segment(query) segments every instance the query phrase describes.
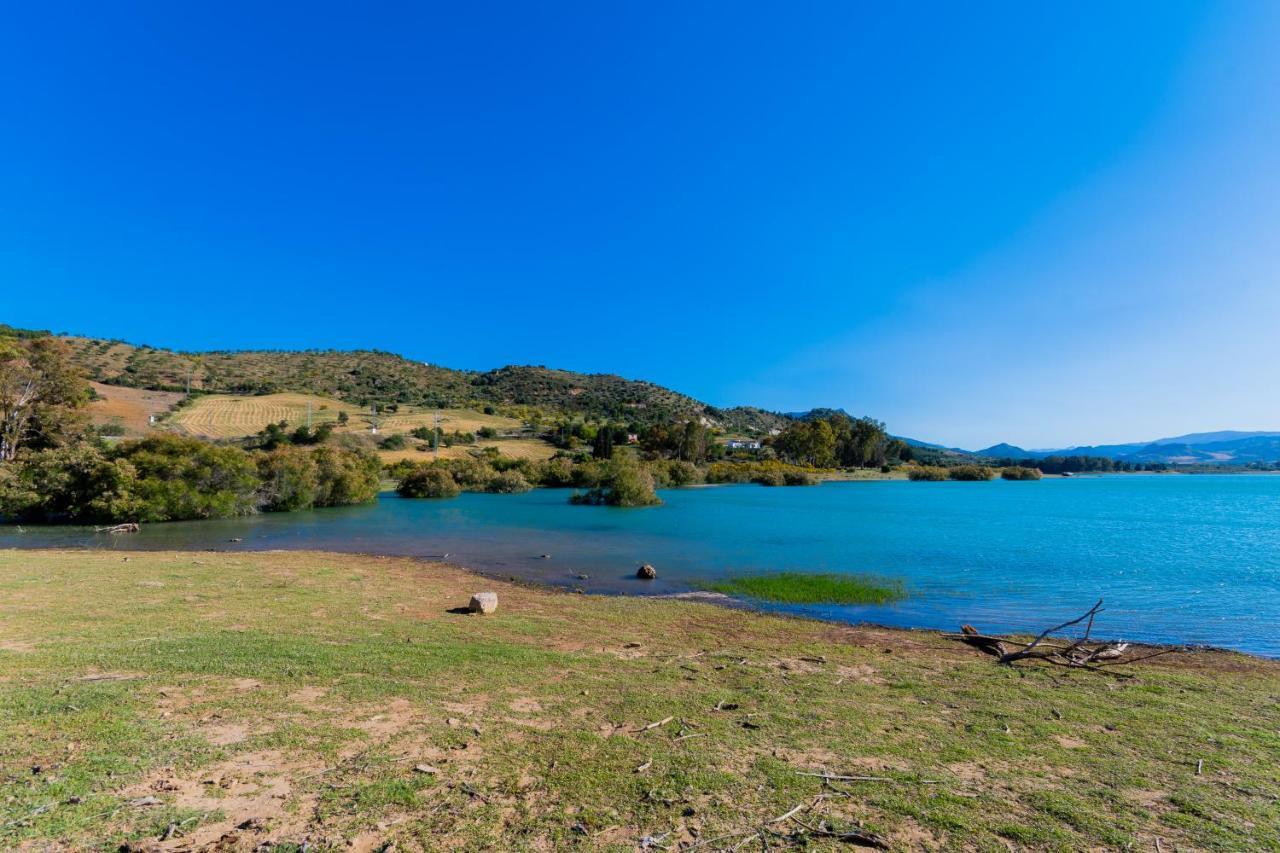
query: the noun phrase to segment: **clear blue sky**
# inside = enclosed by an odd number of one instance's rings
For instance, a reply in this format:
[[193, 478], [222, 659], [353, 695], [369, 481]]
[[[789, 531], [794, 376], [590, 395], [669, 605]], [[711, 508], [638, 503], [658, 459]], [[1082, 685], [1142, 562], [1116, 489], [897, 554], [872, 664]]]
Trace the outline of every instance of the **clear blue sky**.
[[1031, 447], [1141, 439], [1200, 429], [1280, 429], [1280, 279], [1280, 2], [1156, 2], [921, 4], [850, 3], [156, 3], [11, 4], [0, 32], [0, 321], [182, 348], [375, 347], [450, 366], [479, 369], [525, 362], [650, 379], [721, 405], [754, 404], [785, 411], [826, 404], [880, 417], [897, 433], [972, 447], [1005, 440]]

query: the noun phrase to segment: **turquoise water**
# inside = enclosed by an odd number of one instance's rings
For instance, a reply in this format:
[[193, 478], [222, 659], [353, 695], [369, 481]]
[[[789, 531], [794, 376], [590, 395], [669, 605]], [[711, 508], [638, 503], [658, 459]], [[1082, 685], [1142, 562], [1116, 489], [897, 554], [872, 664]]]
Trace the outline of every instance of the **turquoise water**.
[[[634, 510], [569, 506], [565, 490], [538, 490], [518, 496], [466, 494], [452, 501], [402, 500], [388, 493], [374, 506], [258, 516], [243, 520], [146, 525], [140, 534], [112, 537], [77, 528], [0, 528], [0, 547], [78, 546], [127, 548], [238, 549], [298, 548], [427, 556], [449, 555], [449, 561], [494, 573], [606, 592], [651, 594], [683, 591], [729, 574], [777, 570], [868, 573], [904, 578], [912, 595], [890, 606], [791, 607], [786, 610], [833, 619], [954, 630], [964, 621], [991, 631], [1037, 630], [1084, 611], [1100, 596], [1107, 601], [1097, 627], [1104, 636], [1140, 641], [1204, 643], [1280, 657], [1280, 476], [1132, 476], [982, 483], [850, 482], [803, 488], [732, 486], [664, 491], [662, 507]], [[656, 565], [660, 580], [645, 583], [630, 576], [641, 561]]]

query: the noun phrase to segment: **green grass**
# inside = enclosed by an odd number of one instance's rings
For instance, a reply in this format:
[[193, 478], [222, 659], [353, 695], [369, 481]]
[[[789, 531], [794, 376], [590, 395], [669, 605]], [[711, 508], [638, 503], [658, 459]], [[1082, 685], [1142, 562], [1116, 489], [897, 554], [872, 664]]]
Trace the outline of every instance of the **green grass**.
[[798, 604], [885, 604], [900, 600], [907, 594], [901, 582], [864, 576], [786, 572], [782, 573], [735, 577], [707, 585], [709, 589], [729, 595], [740, 595], [763, 601]]
[[[769, 823], [802, 803], [801, 821], [875, 830], [897, 849], [1156, 849], [1279, 850], [1280, 664], [1215, 651], [1167, 657], [1136, 667], [1129, 679], [1055, 668], [1000, 667], [979, 652], [931, 633], [851, 628], [679, 601], [574, 595], [507, 584], [412, 560], [311, 553], [0, 552], [0, 849], [118, 849], [125, 841], [146, 849], [174, 829], [168, 844], [202, 850], [235, 833], [240, 849], [370, 849], [635, 850], [648, 835], [672, 851], [727, 834], [698, 850], [729, 849], [763, 826], [785, 835], [801, 829], [796, 820]], [[482, 588], [498, 592], [499, 612], [483, 618], [450, 613]], [[799, 774], [820, 770], [875, 779], [832, 783]], [[833, 840], [810, 839], [806, 850], [847, 849]], [[783, 838], [769, 836], [770, 850], [793, 849]]]

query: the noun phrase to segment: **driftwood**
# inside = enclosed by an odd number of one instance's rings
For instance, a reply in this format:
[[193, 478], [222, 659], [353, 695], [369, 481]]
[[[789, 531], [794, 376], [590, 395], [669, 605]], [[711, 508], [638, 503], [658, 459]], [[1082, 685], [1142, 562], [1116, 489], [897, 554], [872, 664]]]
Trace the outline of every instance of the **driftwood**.
[[[1077, 617], [1042, 631], [1029, 643], [984, 634], [969, 624], [962, 625], [960, 634], [951, 637], [992, 655], [1000, 665], [1012, 665], [1022, 660], [1035, 660], [1061, 666], [1098, 670], [1108, 666], [1124, 665], [1178, 651], [1177, 647], [1157, 650], [1146, 654], [1125, 657], [1131, 644], [1118, 642], [1102, 642], [1090, 640], [1097, 615], [1103, 611], [1103, 600], [1099, 599], [1089, 610]], [[1051, 635], [1081, 623], [1087, 623], [1083, 636], [1073, 641], [1052, 641]]]
[[122, 534], [125, 533], [137, 533], [140, 529], [140, 525], [135, 522], [129, 522], [110, 526], [94, 528], [96, 533]]

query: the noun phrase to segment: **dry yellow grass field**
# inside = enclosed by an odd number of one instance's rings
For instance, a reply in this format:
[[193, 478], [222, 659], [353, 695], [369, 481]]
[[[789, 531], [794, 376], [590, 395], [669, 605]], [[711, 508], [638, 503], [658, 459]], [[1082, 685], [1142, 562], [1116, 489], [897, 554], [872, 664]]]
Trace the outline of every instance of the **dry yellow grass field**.
[[[440, 448], [439, 459], [465, 458], [470, 451], [479, 448], [495, 448], [506, 456], [514, 458], [540, 460], [551, 458], [557, 450], [553, 446], [539, 439], [513, 439], [509, 440], [483, 441], [470, 445], [458, 445]], [[379, 451], [378, 455], [384, 463], [393, 463], [404, 460], [416, 462], [428, 462], [436, 457], [431, 451], [420, 451], [413, 448], [395, 451]]]
[[[239, 438], [257, 433], [270, 424], [285, 420], [292, 426], [305, 424], [309, 402], [313, 425], [337, 421], [339, 412], [346, 411], [350, 419], [347, 429], [353, 431], [368, 431], [371, 421], [370, 410], [330, 398], [300, 393], [280, 393], [260, 396], [210, 395], [200, 397], [190, 406], [174, 414], [167, 422], [179, 431], [202, 438], [217, 439]], [[464, 409], [439, 409], [441, 429], [447, 432], [459, 431], [473, 432], [483, 427], [491, 427], [502, 432], [518, 431], [522, 425], [518, 420]], [[436, 410], [404, 406], [400, 411], [379, 417], [379, 435], [406, 433], [418, 427], [434, 425]]]
[[165, 413], [184, 396], [176, 392], [153, 391], [106, 385], [94, 381], [91, 385], [98, 396], [88, 407], [91, 422], [98, 425], [118, 425], [124, 428], [126, 435], [134, 436], [146, 433], [150, 428], [150, 416]]
[[336, 421], [340, 411], [346, 411], [351, 419], [351, 429], [362, 428], [361, 418], [368, 414], [356, 406], [317, 396], [299, 393], [281, 393], [259, 396], [208, 395], [195, 400], [192, 405], [174, 414], [167, 422], [180, 431], [195, 436], [212, 439], [239, 438], [257, 433], [269, 424], [284, 420], [293, 426], [305, 424], [307, 415], [307, 404], [311, 404], [313, 424]]

